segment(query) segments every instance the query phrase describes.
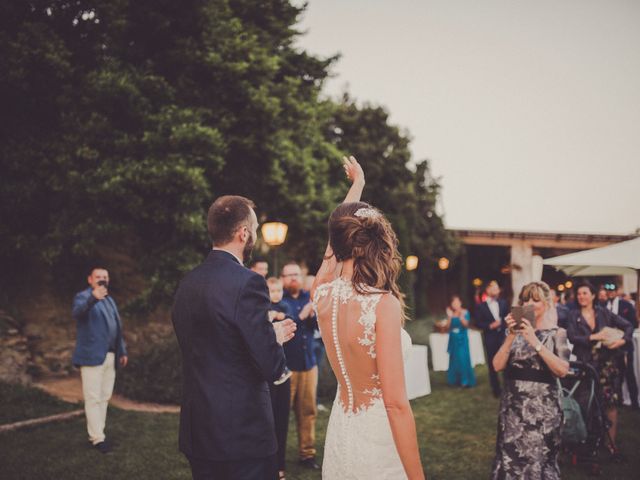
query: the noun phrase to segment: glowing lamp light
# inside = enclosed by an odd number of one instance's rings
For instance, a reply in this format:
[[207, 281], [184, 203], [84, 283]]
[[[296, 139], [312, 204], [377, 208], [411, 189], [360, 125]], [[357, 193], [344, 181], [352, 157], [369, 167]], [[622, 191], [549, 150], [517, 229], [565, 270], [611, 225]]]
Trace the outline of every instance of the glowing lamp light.
[[472, 283], [474, 287], [478, 287], [482, 286], [483, 283], [481, 279], [479, 278], [474, 278], [472, 282]]
[[286, 238], [288, 230], [288, 225], [284, 223], [278, 222], [267, 222], [262, 225], [261, 230], [262, 236], [265, 242], [270, 246], [278, 246], [283, 244]]
[[564, 285], [566, 289], [571, 289], [573, 286], [573, 282], [569, 280], [570, 281], [566, 281]]
[[565, 285], [561, 284], [560, 283], [557, 287], [557, 289], [560, 293], [561, 292], [565, 290]]
[[445, 257], [441, 257], [438, 261], [438, 266], [441, 270], [445, 270], [448, 269], [449, 265], [449, 259], [448, 259]]
[[409, 271], [415, 270], [417, 268], [419, 261], [418, 257], [414, 255], [410, 255], [406, 257], [406, 269]]

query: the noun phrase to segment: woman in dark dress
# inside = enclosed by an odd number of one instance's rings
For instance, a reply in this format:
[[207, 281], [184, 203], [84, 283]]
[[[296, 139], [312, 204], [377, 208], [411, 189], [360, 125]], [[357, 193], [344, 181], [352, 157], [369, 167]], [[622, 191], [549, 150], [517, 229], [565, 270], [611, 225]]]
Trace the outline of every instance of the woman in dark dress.
[[557, 460], [560, 449], [562, 413], [556, 377], [564, 377], [569, 371], [568, 359], [570, 354], [565, 330], [557, 327], [557, 316], [551, 297], [549, 286], [543, 282], [532, 282], [523, 287], [519, 296], [519, 305], [533, 305], [535, 316], [534, 325], [524, 318], [519, 328], [511, 313], [505, 319], [509, 329], [505, 341], [493, 359], [493, 365], [496, 371], [504, 370], [504, 387], [501, 398], [495, 456], [491, 479], [548, 480], [560, 479], [560, 473]]
[[[571, 312], [568, 324], [567, 331], [570, 342], [574, 345], [573, 353], [578, 360], [592, 365], [599, 374], [602, 400], [611, 424], [609, 431], [609, 438], [613, 441], [606, 446], [614, 459], [620, 456], [615, 442], [617, 430], [617, 406], [621, 404], [622, 398], [622, 386], [624, 371], [624, 351], [621, 347], [632, 341], [633, 327], [628, 321], [604, 308], [595, 304], [596, 290], [592, 284], [585, 282], [577, 287], [577, 300], [580, 308]], [[603, 341], [607, 338], [601, 329], [607, 327], [614, 328], [622, 331], [623, 337], [607, 346]], [[578, 398], [581, 404], [587, 403], [584, 399], [587, 395], [586, 389], [579, 389]]]

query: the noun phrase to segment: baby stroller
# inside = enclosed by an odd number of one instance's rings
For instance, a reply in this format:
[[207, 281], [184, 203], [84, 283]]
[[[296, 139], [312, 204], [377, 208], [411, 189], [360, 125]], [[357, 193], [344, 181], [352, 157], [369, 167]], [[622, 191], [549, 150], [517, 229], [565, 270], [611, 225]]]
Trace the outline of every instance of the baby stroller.
[[[562, 438], [563, 450], [569, 453], [571, 465], [583, 465], [591, 475], [597, 476], [602, 472], [598, 460], [598, 453], [611, 425], [602, 406], [599, 376], [596, 370], [590, 365], [582, 362], [571, 361], [568, 375], [559, 382], [561, 386], [564, 417], [564, 429]], [[577, 414], [582, 415], [581, 419], [575, 418]], [[578, 425], [582, 419], [583, 426]]]

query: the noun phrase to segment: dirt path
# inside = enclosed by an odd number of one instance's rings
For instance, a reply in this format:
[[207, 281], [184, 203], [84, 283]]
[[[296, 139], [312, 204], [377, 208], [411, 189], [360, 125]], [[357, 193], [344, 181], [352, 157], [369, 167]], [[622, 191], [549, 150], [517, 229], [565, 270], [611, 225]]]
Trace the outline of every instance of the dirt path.
[[[83, 401], [81, 380], [79, 376], [72, 376], [70, 377], [46, 379], [34, 384], [35, 386], [62, 400], [75, 403]], [[128, 399], [120, 395], [114, 394], [111, 399], [110, 405], [126, 410], [157, 413], [179, 413], [181, 407], [174, 405], [166, 405], [160, 404], [139, 402]]]

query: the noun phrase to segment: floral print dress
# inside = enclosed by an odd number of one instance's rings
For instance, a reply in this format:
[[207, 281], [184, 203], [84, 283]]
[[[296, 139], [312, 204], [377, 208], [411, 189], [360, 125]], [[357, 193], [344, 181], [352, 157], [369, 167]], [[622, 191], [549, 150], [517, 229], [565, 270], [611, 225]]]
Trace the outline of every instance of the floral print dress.
[[[560, 470], [557, 462], [561, 440], [562, 412], [557, 384], [505, 378], [499, 413], [496, 452], [492, 472], [492, 479], [507, 480], [513, 479], [524, 480], [552, 480], [560, 478]], [[512, 344], [508, 362], [508, 367], [549, 371], [542, 359], [522, 336], [517, 336]], [[565, 329], [559, 328], [539, 330], [535, 333], [542, 344], [561, 358], [568, 361], [570, 353]]]

